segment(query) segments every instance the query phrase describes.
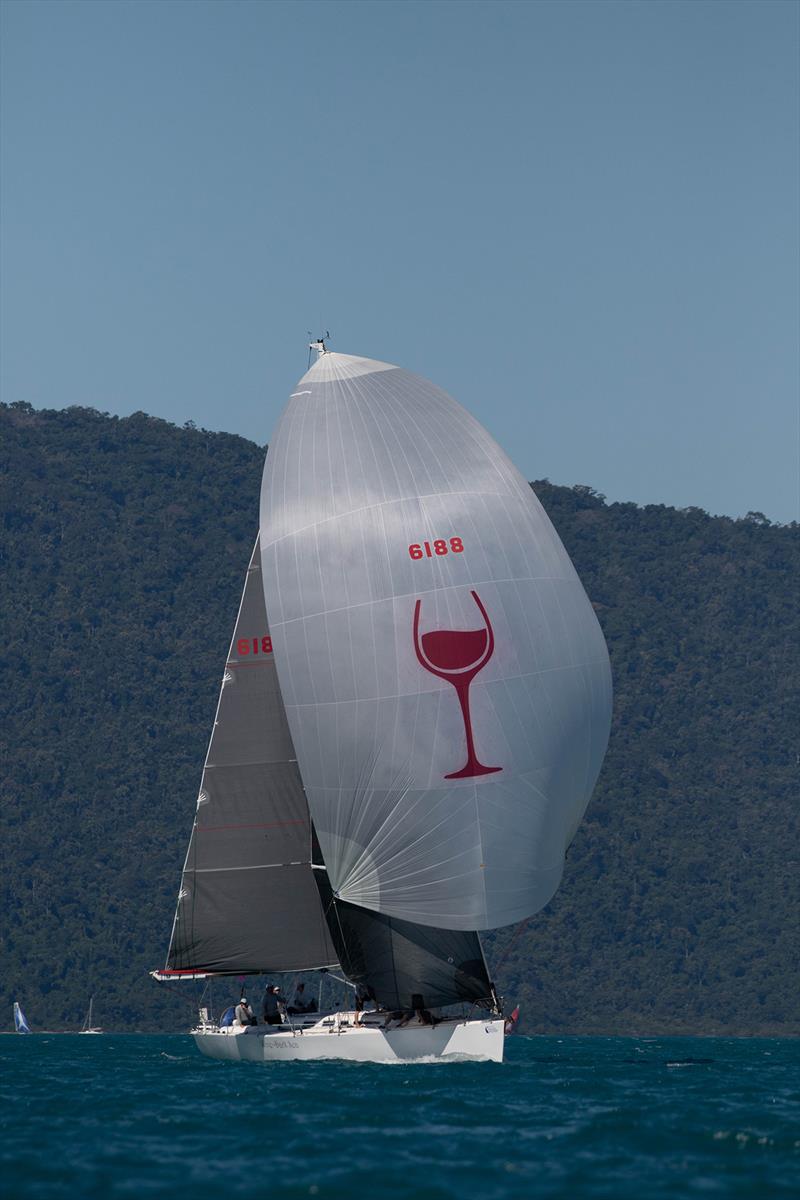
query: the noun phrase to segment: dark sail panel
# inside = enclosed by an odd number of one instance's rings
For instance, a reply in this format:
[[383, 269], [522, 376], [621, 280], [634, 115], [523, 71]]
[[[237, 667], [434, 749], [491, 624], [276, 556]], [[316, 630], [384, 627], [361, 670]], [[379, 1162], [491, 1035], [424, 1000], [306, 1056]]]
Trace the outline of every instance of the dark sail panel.
[[277, 680], [262, 587], [258, 540], [252, 555], [226, 667], [198, 799], [196, 816], [184, 869], [166, 971], [240, 973], [299, 970], [336, 965], [336, 958], [311, 868], [311, 833], [308, 809]]
[[192, 887], [192, 901], [185, 921], [176, 924], [176, 935], [180, 928], [182, 942], [174, 945], [169, 966], [174, 969], [192, 968], [199, 972], [230, 974], [256, 974], [264, 972], [302, 970], [336, 963], [336, 955], [333, 949], [328, 950], [328, 933], [307, 864], [279, 866], [268, 871], [228, 870], [195, 874]]
[[389, 917], [334, 898], [326, 869], [315, 868], [314, 873], [335, 948], [344, 973], [351, 981], [371, 987], [381, 1007], [398, 1010], [414, 1008], [413, 996], [421, 996], [425, 1007], [437, 1007], [468, 1001], [486, 1009], [493, 1006], [493, 991], [477, 933], [436, 929]]

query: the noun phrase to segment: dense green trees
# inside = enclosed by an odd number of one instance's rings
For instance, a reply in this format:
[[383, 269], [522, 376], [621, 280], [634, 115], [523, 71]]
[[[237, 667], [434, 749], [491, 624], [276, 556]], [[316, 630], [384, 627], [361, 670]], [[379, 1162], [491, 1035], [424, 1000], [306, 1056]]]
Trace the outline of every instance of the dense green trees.
[[[19, 997], [35, 1026], [78, 1025], [94, 991], [96, 1016], [107, 1028], [176, 1028], [186, 1024], [194, 997], [157, 987], [145, 973], [163, 960], [199, 774], [246, 562], [255, 536], [263, 449], [238, 437], [170, 425], [140, 413], [122, 421], [85, 408], [49, 413], [14, 404], [0, 409], [2, 457], [2, 640], [3, 962], [0, 1013]], [[522, 1001], [528, 1030], [753, 1032], [794, 1030], [798, 1014], [798, 780], [800, 776], [798, 529], [771, 525], [759, 512], [738, 521], [663, 506], [609, 505], [588, 487], [562, 488], [543, 481], [535, 485], [586, 585], [608, 638], [614, 672], [615, 714], [610, 749], [594, 799], [569, 854], [564, 881], [554, 901], [522, 931], [503, 930], [488, 938], [488, 956], [508, 997]]]

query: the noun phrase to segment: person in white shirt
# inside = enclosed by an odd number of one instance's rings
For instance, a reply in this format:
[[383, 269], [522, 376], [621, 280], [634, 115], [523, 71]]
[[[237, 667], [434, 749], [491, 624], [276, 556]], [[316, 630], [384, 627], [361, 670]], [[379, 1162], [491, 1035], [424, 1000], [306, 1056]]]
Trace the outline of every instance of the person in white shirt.
[[256, 1019], [252, 1009], [249, 1005], [245, 997], [241, 997], [239, 1002], [235, 1010], [235, 1023], [241, 1026], [252, 1025], [256, 1025]]

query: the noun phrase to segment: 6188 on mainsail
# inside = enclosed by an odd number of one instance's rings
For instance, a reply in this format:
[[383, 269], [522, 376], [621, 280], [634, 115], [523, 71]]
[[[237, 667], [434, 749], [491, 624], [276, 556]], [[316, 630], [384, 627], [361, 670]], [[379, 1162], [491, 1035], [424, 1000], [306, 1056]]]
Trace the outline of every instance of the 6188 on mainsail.
[[483, 427], [443, 391], [418, 376], [382, 362], [330, 352], [320, 341], [316, 360], [293, 392], [270, 443], [262, 485], [259, 536], [248, 568], [203, 774], [166, 965], [154, 974], [160, 980], [340, 968], [349, 981], [372, 991], [379, 1011], [303, 1014], [274, 1025], [217, 1025], [206, 1018], [193, 1033], [200, 1050], [213, 1057], [252, 1060], [342, 1058], [369, 1061], [449, 1056], [500, 1061], [503, 1054], [503, 1018], [477, 933], [521, 920], [546, 905], [560, 882], [565, 854], [591, 795], [607, 745], [611, 707], [610, 667], [603, 634], [569, 557], [529, 485]]

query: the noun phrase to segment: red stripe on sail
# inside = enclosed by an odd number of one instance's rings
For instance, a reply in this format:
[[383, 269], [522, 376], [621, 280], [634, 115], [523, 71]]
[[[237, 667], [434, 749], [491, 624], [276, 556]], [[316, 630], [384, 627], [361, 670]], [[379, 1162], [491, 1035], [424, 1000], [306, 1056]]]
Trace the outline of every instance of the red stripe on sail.
[[234, 824], [211, 827], [199, 826], [196, 827], [198, 832], [217, 831], [241, 829], [264, 828], [297, 825], [306, 825], [307, 823], [303, 818], [289, 821], [281, 821], [266, 823], [242, 824]]

